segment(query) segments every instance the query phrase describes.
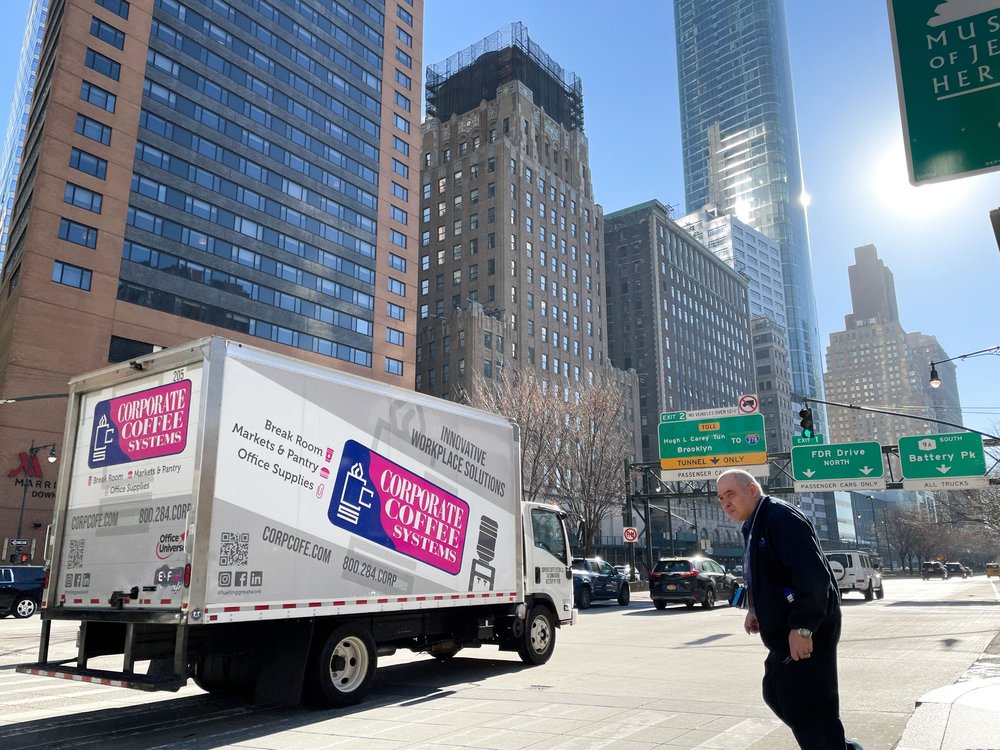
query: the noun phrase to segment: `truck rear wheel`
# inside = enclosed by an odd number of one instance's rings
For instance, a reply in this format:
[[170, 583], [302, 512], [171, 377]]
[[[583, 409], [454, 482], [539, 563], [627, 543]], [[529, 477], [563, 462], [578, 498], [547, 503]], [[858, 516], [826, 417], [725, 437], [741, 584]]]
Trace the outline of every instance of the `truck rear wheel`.
[[524, 632], [518, 642], [518, 654], [524, 663], [534, 665], [541, 665], [548, 661], [552, 654], [555, 644], [556, 634], [553, 617], [549, 609], [541, 605], [536, 605], [531, 608], [525, 622]]
[[[203, 690], [214, 695], [251, 695], [255, 689], [258, 673], [258, 669], [255, 659], [244, 655], [224, 654], [205, 654], [199, 658], [196, 671], [192, 678], [196, 685]], [[170, 666], [158, 660], [151, 663], [150, 670], [166, 668], [170, 670]]]
[[372, 635], [361, 625], [347, 624], [335, 629], [327, 639], [320, 655], [315, 676], [320, 695], [326, 704], [333, 707], [355, 705], [363, 699], [373, 684], [377, 663], [376, 646]]

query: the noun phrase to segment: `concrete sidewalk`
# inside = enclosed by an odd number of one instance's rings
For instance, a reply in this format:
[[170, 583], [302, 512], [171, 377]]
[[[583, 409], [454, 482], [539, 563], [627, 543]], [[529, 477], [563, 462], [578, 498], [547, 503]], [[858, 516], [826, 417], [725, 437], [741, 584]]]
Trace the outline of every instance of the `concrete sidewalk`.
[[1000, 635], [987, 651], [955, 684], [930, 691], [918, 700], [914, 711], [895, 750], [1000, 750], [1000, 652]]

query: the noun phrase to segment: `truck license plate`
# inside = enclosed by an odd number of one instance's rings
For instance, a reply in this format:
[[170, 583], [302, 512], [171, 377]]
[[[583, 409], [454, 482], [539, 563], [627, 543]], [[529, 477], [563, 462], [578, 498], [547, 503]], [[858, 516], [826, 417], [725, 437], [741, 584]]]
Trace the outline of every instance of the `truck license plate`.
[[674, 584], [668, 584], [666, 587], [667, 590], [674, 590], [678, 587]]

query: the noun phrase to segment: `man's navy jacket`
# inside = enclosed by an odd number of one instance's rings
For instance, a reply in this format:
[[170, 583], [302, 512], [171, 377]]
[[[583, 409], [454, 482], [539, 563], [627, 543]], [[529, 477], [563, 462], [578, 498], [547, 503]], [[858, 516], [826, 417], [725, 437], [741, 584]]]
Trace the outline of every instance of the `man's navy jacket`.
[[839, 608], [839, 593], [835, 578], [810, 522], [798, 509], [784, 502], [763, 495], [752, 517], [745, 522], [742, 530], [749, 547], [749, 557], [751, 606], [758, 620], [763, 640], [767, 646], [786, 644], [789, 630], [801, 628], [818, 631], [831, 608]]

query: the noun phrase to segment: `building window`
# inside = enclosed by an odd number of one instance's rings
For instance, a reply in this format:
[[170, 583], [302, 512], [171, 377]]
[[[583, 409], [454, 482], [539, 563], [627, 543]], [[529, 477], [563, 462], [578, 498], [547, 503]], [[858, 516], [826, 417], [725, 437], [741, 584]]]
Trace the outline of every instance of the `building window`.
[[406, 272], [407, 264], [406, 259], [394, 253], [389, 253], [389, 266], [402, 272]]
[[406, 287], [405, 283], [392, 277], [387, 277], [387, 287], [390, 292], [397, 295], [406, 297]]
[[63, 218], [60, 223], [59, 237], [64, 240], [90, 248], [95, 248], [98, 234], [98, 230], [71, 220]]
[[114, 13], [123, 19], [127, 20], [129, 16], [130, 3], [125, 0], [94, 0], [97, 4]]
[[110, 127], [90, 118], [78, 113], [76, 119], [75, 132], [104, 145], [109, 145], [112, 131]]
[[403, 29], [397, 26], [396, 31], [396, 35], [398, 40], [402, 42], [409, 47], [413, 47], [413, 40], [412, 35], [407, 32]]
[[406, 53], [402, 50], [397, 47], [395, 53], [396, 60], [404, 65], [409, 69], [412, 68], [412, 58]]
[[88, 47], [85, 59], [85, 65], [99, 73], [112, 79], [118, 82], [120, 75], [120, 64]]
[[387, 301], [387, 314], [390, 318], [402, 321], [405, 320], [405, 309], [401, 306]]
[[52, 279], [53, 282], [87, 291], [91, 289], [92, 272], [87, 269], [56, 261], [53, 266]]
[[114, 114], [116, 106], [116, 96], [110, 92], [86, 81], [83, 81], [81, 87], [80, 98], [85, 101]]
[[412, 82], [411, 78], [398, 69], [394, 71], [395, 77], [395, 81], [409, 91], [412, 87]]
[[64, 192], [64, 202], [95, 213], [101, 213], [103, 196], [101, 194], [71, 183], [67, 183]]
[[385, 372], [399, 376], [403, 376], [403, 361], [389, 357], [385, 357]]
[[404, 332], [387, 326], [386, 331], [386, 341], [391, 344], [399, 346], [404, 346], [405, 336]]
[[106, 176], [107, 161], [79, 149], [73, 148], [71, 154], [69, 166], [80, 171], [91, 175], [103, 180]]
[[90, 34], [95, 37], [114, 46], [119, 49], [123, 49], [125, 37], [123, 32], [93, 16], [90, 30]]

